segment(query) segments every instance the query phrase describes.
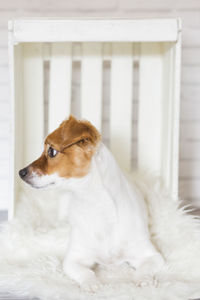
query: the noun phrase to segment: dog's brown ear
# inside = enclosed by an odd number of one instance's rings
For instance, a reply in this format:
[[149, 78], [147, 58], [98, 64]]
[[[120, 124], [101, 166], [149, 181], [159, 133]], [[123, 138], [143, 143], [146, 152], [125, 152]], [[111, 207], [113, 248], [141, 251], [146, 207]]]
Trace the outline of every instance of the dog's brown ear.
[[62, 134], [63, 143], [62, 144], [62, 148], [63, 150], [75, 144], [79, 145], [80, 147], [89, 148], [95, 148], [98, 144], [101, 139], [101, 135], [100, 134], [97, 130], [89, 121], [81, 120], [80, 121], [71, 115], [70, 115], [69, 119], [63, 122], [60, 126]]

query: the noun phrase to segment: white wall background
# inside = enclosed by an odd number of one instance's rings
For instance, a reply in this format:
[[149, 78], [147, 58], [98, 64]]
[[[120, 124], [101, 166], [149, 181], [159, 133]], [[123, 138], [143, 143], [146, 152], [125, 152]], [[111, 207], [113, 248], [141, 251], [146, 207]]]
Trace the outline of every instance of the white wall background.
[[10, 106], [9, 97], [9, 82], [8, 65], [7, 42], [7, 20], [17, 18], [42, 17], [69, 17], [73, 16], [96, 17], [120, 17], [127, 18], [180, 17], [183, 22], [183, 45], [182, 68], [181, 101], [180, 159], [180, 195], [184, 198], [193, 203], [200, 206], [200, 0], [113, 0], [10, 0], [0, 0], [0, 200], [6, 210], [8, 198], [9, 184], [8, 178], [9, 170]]

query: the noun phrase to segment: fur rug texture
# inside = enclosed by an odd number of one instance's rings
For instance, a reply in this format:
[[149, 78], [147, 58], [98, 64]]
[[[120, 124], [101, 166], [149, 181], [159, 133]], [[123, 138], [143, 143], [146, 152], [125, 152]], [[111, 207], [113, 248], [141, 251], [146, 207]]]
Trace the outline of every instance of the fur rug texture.
[[19, 200], [15, 219], [2, 225], [0, 236], [0, 291], [40, 298], [44, 300], [88, 300], [92, 299], [97, 300], [134, 300], [157, 299], [161, 300], [192, 299], [200, 297], [200, 220], [188, 214], [189, 207], [180, 207], [180, 202], [176, 202], [168, 196], [167, 192], [159, 189], [157, 181], [143, 175], [134, 174], [133, 180], [139, 187], [144, 195], [149, 211], [149, 224], [152, 240], [162, 254], [166, 261], [165, 267], [157, 274], [158, 286], [151, 286], [137, 287], [132, 280], [134, 270], [125, 264], [119, 267], [107, 267], [97, 266], [96, 271], [97, 275], [102, 283], [102, 287], [96, 294], [89, 294], [81, 290], [75, 283], [65, 276], [62, 270], [62, 262], [67, 244], [67, 238], [69, 230], [67, 222], [60, 222], [56, 219], [57, 211], [57, 200], [54, 192], [40, 191], [25, 189]]

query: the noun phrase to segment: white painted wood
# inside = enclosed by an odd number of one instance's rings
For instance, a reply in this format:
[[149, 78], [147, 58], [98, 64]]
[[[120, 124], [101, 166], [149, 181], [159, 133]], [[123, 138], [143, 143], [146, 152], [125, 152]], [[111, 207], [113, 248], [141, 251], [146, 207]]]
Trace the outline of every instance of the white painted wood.
[[133, 43], [113, 43], [112, 46], [111, 76], [111, 102], [110, 129], [110, 147], [117, 160], [121, 166], [128, 171], [130, 171], [131, 165], [131, 138], [132, 116], [132, 87], [133, 65]]
[[160, 175], [161, 169], [161, 163], [162, 155], [161, 151], [162, 125], [162, 118], [163, 110], [162, 112], [163, 94], [163, 68], [162, 47], [160, 43], [141, 43], [141, 51], [139, 71], [139, 95], [138, 126], [138, 165], [139, 169], [146, 170], [153, 172], [157, 175]]
[[[82, 43], [78, 42], [76, 43], [72, 43], [72, 62], [80, 62], [82, 59]], [[112, 43], [106, 42], [104, 42], [100, 45], [102, 45], [101, 50], [102, 60], [105, 61], [110, 61], [112, 58]], [[45, 43], [44, 46], [44, 61], [49, 61], [51, 60], [50, 47], [51, 43]], [[135, 54], [134, 56], [134, 60], [136, 60]], [[134, 43], [134, 45], [136, 44], [140, 44], [138, 43]], [[57, 44], [55, 43], [54, 43], [55, 45]]]
[[143, 43], [141, 46], [140, 67], [139, 90], [139, 114], [138, 137], [138, 165], [140, 169], [152, 171], [161, 178], [164, 186], [170, 190], [176, 200], [178, 197], [178, 177], [179, 147], [179, 118], [180, 96], [180, 64], [181, 46], [180, 48], [181, 39], [176, 44], [172, 43], [158, 44], [147, 44]]
[[77, 41], [97, 42], [107, 41], [112, 42], [133, 41], [137, 42], [154, 41], [156, 42], [161, 41], [176, 41], [178, 32], [178, 24], [176, 19], [153, 19], [141, 20], [113, 19], [109, 20], [101, 19], [91, 19], [51, 20], [38, 19], [34, 20], [19, 20], [11, 21], [9, 27], [13, 32], [14, 42], [57, 42], [61, 41], [65, 42], [68, 41], [72, 42]]
[[[165, 185], [177, 196], [178, 190], [178, 152], [180, 81], [180, 68], [181, 28], [180, 21], [176, 19], [155, 20], [79, 20], [19, 20], [9, 22], [9, 38], [12, 103], [12, 134], [11, 149], [13, 149], [11, 163], [11, 201], [9, 205], [9, 215], [11, 219], [14, 214], [14, 208], [19, 186], [18, 170], [36, 158], [41, 152], [43, 142], [44, 126], [43, 91], [43, 61], [51, 61], [50, 78], [49, 130], [53, 130], [63, 118], [67, 117], [70, 111], [72, 61], [81, 61], [81, 115], [93, 122], [101, 131], [102, 75], [102, 61], [111, 60], [111, 88], [110, 119], [110, 143], [111, 149], [122, 167], [129, 171], [131, 166], [131, 139], [133, 56], [132, 52], [134, 47], [134, 61], [138, 60], [140, 69], [139, 84], [140, 101], [139, 106], [138, 147], [138, 160], [139, 168], [147, 168], [161, 176]], [[50, 41], [54, 44], [44, 44]]]
[[16, 61], [14, 55], [14, 51], [17, 51], [14, 49], [13, 40], [13, 34], [9, 31], [8, 38], [8, 45], [9, 65], [10, 87], [11, 93], [10, 91], [11, 103], [11, 128], [10, 153], [10, 170], [9, 179], [10, 189], [8, 205], [8, 219], [12, 219], [14, 214], [15, 197], [16, 181], [15, 163], [16, 151], [15, 153], [16, 148], [15, 145], [16, 133], [14, 129], [15, 121], [15, 107], [17, 100], [15, 97], [15, 93], [17, 93], [15, 85], [15, 67]]
[[24, 165], [28, 164], [38, 157], [39, 157], [43, 148], [44, 132], [44, 112], [43, 105], [44, 107], [43, 94], [43, 70], [42, 47], [42, 43], [29, 43], [23, 45], [23, 86], [24, 100], [23, 107], [24, 113], [23, 132], [24, 138], [23, 151]]
[[106, 60], [109, 61], [112, 59], [112, 43], [105, 42], [107, 43], [103, 43], [103, 60], [106, 61]]
[[166, 96], [168, 90], [168, 99], [165, 98], [165, 103], [168, 103], [168, 115], [167, 112], [163, 114], [163, 123], [165, 120], [165, 132], [168, 132], [168, 140], [167, 142], [163, 140], [163, 147], [162, 152], [164, 156], [165, 150], [168, 145], [168, 160], [169, 164], [167, 166], [165, 156], [162, 161], [165, 166], [163, 170], [168, 172], [163, 172], [163, 180], [167, 187], [172, 193], [175, 199], [179, 198], [178, 197], [178, 186], [179, 164], [179, 134], [180, 112], [180, 91], [181, 57], [181, 35], [179, 32], [179, 38], [177, 43], [173, 44], [165, 45], [165, 64], [167, 69], [166, 72], [168, 75], [168, 80], [166, 80], [166, 73], [165, 76], [165, 83], [168, 82], [168, 86], [164, 90]]
[[10, 77], [11, 99], [11, 127], [10, 156], [10, 165], [9, 198], [9, 202], [7, 203], [8, 211], [8, 217], [10, 220], [14, 216], [15, 204], [17, 199], [19, 188], [19, 180], [18, 171], [22, 168], [23, 164], [23, 151], [24, 149], [23, 144], [24, 140], [23, 131], [23, 125], [24, 120], [23, 115], [23, 66], [22, 62], [23, 56], [23, 47], [21, 44], [13, 46], [13, 39], [11, 34], [9, 34], [9, 63]]
[[101, 43], [82, 43], [82, 53], [81, 76], [81, 117], [85, 119], [90, 120], [97, 128], [97, 129], [101, 131], [102, 123], [102, 114], [101, 116], [102, 110], [102, 67], [103, 69], [102, 62], [102, 47]]
[[[169, 187], [172, 192], [174, 195], [175, 199], [178, 199], [178, 194], [179, 186], [178, 188], [179, 172], [179, 142], [180, 120], [180, 102], [181, 68], [181, 32], [179, 31], [178, 35], [178, 39], [177, 43], [174, 44], [174, 55], [172, 63], [173, 73], [173, 77], [171, 77], [171, 85], [173, 88], [173, 110], [172, 108], [173, 114], [173, 123], [172, 128], [173, 126], [172, 133], [173, 136], [172, 141], [172, 148], [171, 171], [171, 179]], [[179, 24], [179, 27], [181, 27], [181, 22], [182, 21], [178, 20]]]
[[78, 61], [80, 62], [82, 58], [82, 43], [73, 43], [73, 53], [72, 60], [74, 61]]
[[172, 147], [174, 130], [173, 129], [173, 106], [174, 96], [173, 98], [174, 80], [174, 67], [173, 63], [174, 57], [174, 43], [164, 43], [166, 44], [161, 46], [163, 46], [163, 101], [163, 127], [162, 142], [162, 146], [161, 150], [162, 152], [161, 171], [161, 175], [165, 183], [166, 187], [170, 188], [171, 182], [173, 158], [173, 153]]
[[43, 58], [44, 62], [47, 61], [49, 62], [51, 59], [51, 49], [52, 43], [44, 43], [43, 46]]
[[72, 47], [71, 43], [52, 43], [51, 48], [50, 74], [49, 104], [48, 125], [48, 132], [55, 130], [64, 119], [68, 117], [70, 113], [71, 101], [71, 87], [72, 65], [72, 57], [71, 53]]
[[14, 59], [13, 64], [13, 82], [11, 88], [11, 92], [13, 95], [13, 103], [11, 109], [13, 117], [13, 121], [11, 129], [12, 133], [12, 141], [13, 147], [11, 148], [14, 151], [13, 156], [11, 161], [11, 165], [13, 168], [11, 175], [12, 177], [11, 181], [12, 195], [13, 197], [12, 202], [14, 203], [9, 203], [9, 209], [8, 218], [11, 219], [14, 214], [16, 203], [13, 199], [17, 200], [19, 191], [20, 181], [18, 174], [18, 170], [20, 170], [23, 166], [23, 161], [24, 161], [23, 157], [24, 151], [23, 147], [24, 143], [23, 126], [24, 119], [23, 114], [24, 113], [23, 106], [24, 101], [23, 88], [23, 66], [22, 62], [23, 56], [23, 45], [17, 45], [14, 49], [13, 56]]

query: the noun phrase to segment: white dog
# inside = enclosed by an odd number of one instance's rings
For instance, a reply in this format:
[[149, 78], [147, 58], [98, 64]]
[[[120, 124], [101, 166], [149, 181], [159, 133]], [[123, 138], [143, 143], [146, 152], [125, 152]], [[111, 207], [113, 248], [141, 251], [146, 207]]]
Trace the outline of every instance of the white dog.
[[142, 284], [146, 280], [152, 279], [163, 265], [164, 261], [161, 255], [155, 248], [151, 242], [148, 227], [148, 218], [145, 205], [141, 195], [138, 190], [127, 181], [110, 152], [101, 141], [100, 136], [96, 128], [86, 121], [79, 121], [70, 115], [70, 118], [62, 123], [59, 128], [49, 135], [45, 141], [44, 151], [40, 158], [19, 172], [21, 178], [35, 188], [41, 188], [53, 185], [60, 185], [61, 193], [59, 193], [59, 215], [61, 219], [67, 219], [71, 227], [69, 244], [63, 265], [64, 272], [71, 278], [87, 289], [93, 291], [98, 287], [99, 283], [92, 268], [96, 264], [121, 264], [127, 261], [135, 270], [135, 279], [137, 284]]

